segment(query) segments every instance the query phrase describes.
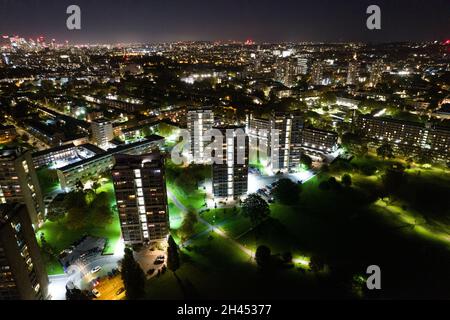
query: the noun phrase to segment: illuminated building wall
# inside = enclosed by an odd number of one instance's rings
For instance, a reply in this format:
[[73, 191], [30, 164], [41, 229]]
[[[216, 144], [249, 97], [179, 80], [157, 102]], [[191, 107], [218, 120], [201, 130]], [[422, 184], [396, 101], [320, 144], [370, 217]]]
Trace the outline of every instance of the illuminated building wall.
[[[248, 187], [248, 171], [249, 149], [249, 142], [248, 137], [244, 130], [244, 126], [223, 126], [213, 128], [221, 131], [223, 136], [221, 147], [213, 150], [213, 156], [221, 159], [221, 163], [212, 163], [212, 177], [213, 193], [215, 197], [220, 198], [236, 199], [246, 194]], [[229, 133], [234, 131], [234, 135]]]
[[17, 202], [26, 204], [32, 223], [36, 228], [44, 219], [44, 207], [43, 200], [39, 183], [34, 167], [30, 152], [28, 151], [22, 153], [18, 150], [14, 149], [4, 149], [0, 151], [0, 203], [10, 203]]
[[106, 149], [108, 145], [108, 142], [112, 140], [114, 138], [114, 134], [113, 130], [112, 123], [104, 119], [100, 119], [91, 122], [91, 126], [93, 142], [98, 146], [101, 148]]
[[200, 109], [194, 109], [188, 110], [187, 117], [187, 126], [191, 139], [190, 143], [191, 149], [191, 157], [194, 162], [199, 163], [207, 162], [209, 160], [206, 158], [205, 149], [206, 145], [210, 142], [205, 142], [205, 133], [213, 127], [214, 121], [214, 114], [211, 108], [202, 108]]
[[374, 117], [362, 115], [356, 118], [354, 131], [378, 145], [385, 143], [392, 144], [398, 152], [406, 156], [411, 157], [422, 155], [429, 157], [430, 161], [443, 162], [448, 162], [450, 158], [450, 130], [442, 128], [437, 128], [429, 126], [425, 126], [419, 123], [410, 122], [393, 119]]
[[41, 256], [29, 215], [25, 206], [17, 203], [0, 205], [0, 300], [34, 300], [47, 298], [48, 278]]
[[115, 165], [112, 170], [112, 174], [119, 215], [123, 238], [126, 244], [142, 244], [165, 238], [169, 232], [169, 219], [166, 187], [165, 182], [164, 159], [157, 150], [151, 154], [139, 155], [115, 155]]

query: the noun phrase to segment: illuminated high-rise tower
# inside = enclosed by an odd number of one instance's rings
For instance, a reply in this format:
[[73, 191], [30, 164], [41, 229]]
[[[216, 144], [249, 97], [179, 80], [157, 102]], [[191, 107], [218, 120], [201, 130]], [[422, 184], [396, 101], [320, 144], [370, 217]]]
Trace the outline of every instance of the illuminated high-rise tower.
[[203, 163], [209, 161], [205, 148], [209, 142], [205, 140], [206, 132], [211, 129], [214, 123], [214, 114], [211, 108], [207, 108], [203, 107], [205, 108], [193, 109], [188, 110], [187, 117], [187, 126], [190, 136], [190, 152], [191, 160], [196, 163]]
[[165, 238], [169, 231], [169, 221], [167, 195], [165, 180], [164, 160], [158, 150], [149, 154], [139, 155], [128, 155], [120, 154], [115, 156], [115, 165], [112, 170], [113, 181], [123, 238], [126, 244], [144, 244], [153, 241]]

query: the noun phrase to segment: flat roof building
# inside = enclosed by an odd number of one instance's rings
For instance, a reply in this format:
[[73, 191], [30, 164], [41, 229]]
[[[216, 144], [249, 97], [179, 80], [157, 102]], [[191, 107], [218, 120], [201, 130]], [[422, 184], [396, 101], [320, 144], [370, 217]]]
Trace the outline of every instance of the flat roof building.
[[122, 153], [127, 154], [143, 154], [149, 152], [154, 149], [162, 147], [164, 141], [163, 137], [156, 135], [151, 135], [144, 140], [128, 144], [124, 144], [95, 155], [91, 157], [78, 161], [57, 169], [57, 173], [60, 183], [62, 189], [68, 191], [74, 187], [78, 181], [88, 180], [92, 177], [109, 170], [114, 166], [114, 155]]
[[205, 150], [207, 143], [209, 142], [205, 141], [206, 132], [212, 128], [214, 123], [214, 114], [211, 108], [203, 107], [205, 108], [193, 109], [188, 110], [187, 115], [187, 126], [190, 136], [190, 156], [193, 162], [197, 163], [201, 163], [208, 162], [209, 160], [206, 154]]
[[103, 149], [107, 149], [109, 141], [110, 141], [114, 138], [114, 134], [113, 127], [111, 122], [103, 118], [102, 119], [98, 119], [91, 122], [92, 139], [94, 143], [98, 146]]
[[237, 199], [247, 193], [248, 187], [248, 174], [249, 140], [243, 126], [222, 126], [218, 127], [213, 127], [222, 133], [223, 141], [216, 141], [218, 146], [214, 148], [213, 153], [214, 162], [212, 164], [212, 177], [213, 193], [215, 197], [220, 198]]
[[169, 218], [166, 185], [165, 178], [164, 159], [157, 150], [151, 153], [140, 155], [130, 155], [118, 154], [114, 156], [115, 160], [115, 164], [112, 170], [112, 174], [119, 215], [123, 238], [126, 244], [144, 244], [153, 241], [164, 239], [169, 234]]
[[441, 128], [414, 122], [364, 115], [360, 115], [355, 120], [354, 129], [357, 134], [377, 145], [388, 143], [394, 147], [394, 151], [405, 156], [412, 157], [420, 156], [428, 159], [433, 162], [448, 163], [450, 158], [450, 130], [446, 128]]

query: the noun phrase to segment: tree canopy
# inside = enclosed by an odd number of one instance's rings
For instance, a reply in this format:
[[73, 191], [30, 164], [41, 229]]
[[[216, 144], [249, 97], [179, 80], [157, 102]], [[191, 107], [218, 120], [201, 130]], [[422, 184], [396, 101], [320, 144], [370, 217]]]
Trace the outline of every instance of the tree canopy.
[[180, 261], [178, 245], [177, 245], [172, 236], [169, 236], [168, 242], [167, 255], [167, 265], [168, 269], [175, 273], [177, 271], [180, 266]]
[[297, 204], [300, 198], [300, 193], [301, 189], [300, 185], [296, 184], [292, 180], [285, 178], [280, 179], [274, 189], [273, 193], [276, 200], [283, 204], [292, 205]]
[[122, 269], [121, 273], [124, 284], [127, 299], [132, 300], [140, 299], [144, 296], [145, 288], [145, 276], [144, 272], [134, 258], [132, 250], [128, 248], [125, 248], [125, 253], [124, 257], [122, 261]]
[[257, 194], [250, 194], [243, 202], [241, 211], [244, 216], [249, 218], [252, 224], [255, 226], [262, 222], [266, 218], [270, 215], [270, 210], [269, 206], [265, 200]]
[[264, 245], [260, 245], [259, 247], [258, 245], [255, 255], [255, 259], [259, 267], [263, 269], [267, 268], [270, 264], [271, 260], [271, 252], [270, 248]]

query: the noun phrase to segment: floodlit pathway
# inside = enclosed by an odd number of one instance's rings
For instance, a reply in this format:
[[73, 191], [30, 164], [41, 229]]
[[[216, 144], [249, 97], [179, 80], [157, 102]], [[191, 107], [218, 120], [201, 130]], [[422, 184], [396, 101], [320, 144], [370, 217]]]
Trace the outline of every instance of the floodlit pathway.
[[[224, 232], [216, 226], [211, 225], [209, 222], [204, 219], [195, 211], [198, 218], [198, 221], [207, 226], [206, 230], [196, 235], [192, 238], [183, 243], [182, 246], [185, 246], [191, 242], [195, 238], [212, 231], [224, 238], [232, 242], [242, 250], [243, 252], [252, 257], [254, 256], [254, 252], [241, 244], [229, 236]], [[171, 191], [168, 191], [168, 194], [171, 199], [178, 208], [184, 211], [187, 211], [187, 209], [177, 198]]]
[[[212, 225], [204, 219], [195, 211], [198, 218], [198, 221], [207, 226], [207, 229], [195, 235], [188, 240], [181, 244], [182, 247], [187, 245], [191, 243], [194, 239], [199, 237], [212, 231], [214, 232], [223, 238], [228, 240], [238, 247], [240, 250], [252, 258], [251, 261], [254, 262], [254, 258], [255, 252], [248, 248], [243, 245], [228, 235], [217, 226]], [[176, 206], [181, 210], [187, 211], [187, 209], [177, 198], [172, 192], [168, 190], [168, 195]], [[305, 266], [309, 266], [309, 261], [305, 259], [301, 258], [294, 258], [291, 262]], [[253, 227], [251, 230], [247, 231], [248, 232], [254, 229]], [[312, 178], [311, 176], [308, 180]]]

